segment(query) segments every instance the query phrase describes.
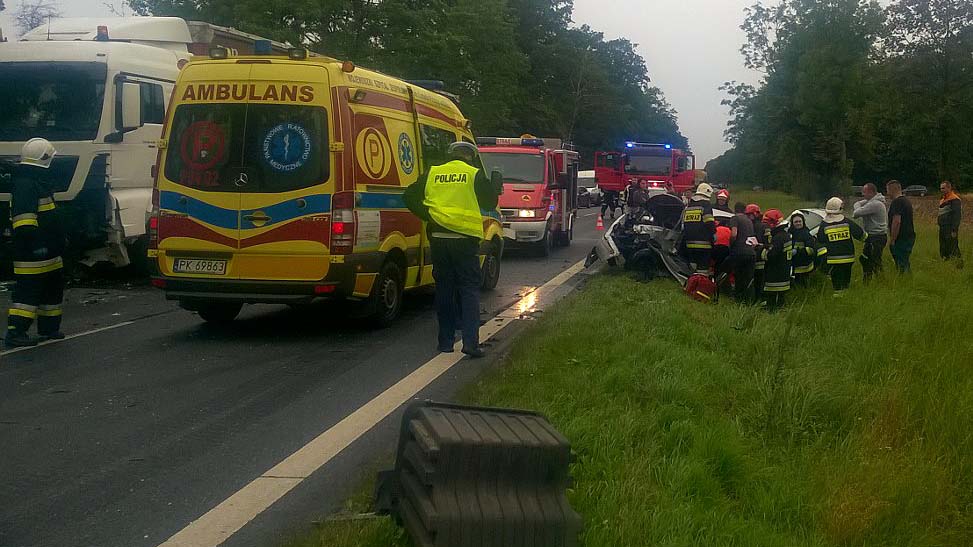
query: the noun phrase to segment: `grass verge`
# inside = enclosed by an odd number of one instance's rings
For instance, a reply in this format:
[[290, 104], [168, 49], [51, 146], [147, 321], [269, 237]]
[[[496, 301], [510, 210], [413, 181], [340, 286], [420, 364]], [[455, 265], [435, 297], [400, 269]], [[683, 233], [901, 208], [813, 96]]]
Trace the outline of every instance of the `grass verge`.
[[[973, 545], [973, 347], [966, 324], [973, 315], [970, 274], [940, 262], [934, 225], [922, 222], [910, 278], [889, 273], [868, 287], [861, 286], [859, 266], [852, 291], [835, 300], [823, 278], [815, 287], [791, 294], [788, 308], [775, 316], [725, 300], [714, 307], [691, 302], [666, 280], [639, 283], [620, 271], [601, 276], [538, 321], [515, 345], [506, 363], [471, 387], [461, 399], [478, 404], [535, 409], [544, 413], [572, 442], [578, 457], [572, 471], [576, 484], [568, 498], [585, 519], [584, 546], [670, 545], [813, 546], [850, 545]], [[387, 520], [327, 523], [290, 546], [406, 546], [411, 542]], [[775, 203], [763, 193], [761, 204], [792, 210], [797, 203]]]

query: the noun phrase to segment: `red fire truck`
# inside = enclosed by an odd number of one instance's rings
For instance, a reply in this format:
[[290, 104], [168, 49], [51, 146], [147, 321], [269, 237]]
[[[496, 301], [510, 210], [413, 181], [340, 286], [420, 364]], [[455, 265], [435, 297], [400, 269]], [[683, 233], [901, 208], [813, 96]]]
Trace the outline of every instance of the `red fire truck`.
[[595, 152], [595, 172], [597, 185], [603, 190], [623, 191], [629, 184], [637, 184], [643, 188], [658, 187], [677, 194], [694, 187], [695, 180], [695, 156], [687, 151], [674, 148], [668, 144], [657, 144], [626, 142], [624, 152]]
[[567, 246], [573, 238], [573, 230], [577, 212], [577, 177], [580, 166], [579, 154], [572, 147], [559, 139], [538, 138], [527, 135], [517, 138], [487, 137], [476, 139], [486, 173], [502, 172], [503, 192], [499, 201], [502, 217], [504, 238], [514, 245], [530, 247], [542, 256], [549, 256], [552, 246]]

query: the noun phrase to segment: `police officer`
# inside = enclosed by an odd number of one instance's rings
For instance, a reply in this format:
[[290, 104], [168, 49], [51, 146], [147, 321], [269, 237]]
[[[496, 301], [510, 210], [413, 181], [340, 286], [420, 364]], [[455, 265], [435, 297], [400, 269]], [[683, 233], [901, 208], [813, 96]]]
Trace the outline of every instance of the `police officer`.
[[439, 327], [438, 348], [441, 352], [452, 353], [457, 325], [461, 327], [463, 342], [462, 352], [473, 358], [481, 357], [485, 354], [479, 345], [478, 332], [480, 324], [479, 291], [482, 279], [478, 256], [480, 244], [484, 237], [481, 210], [492, 210], [497, 207], [499, 191], [475, 164], [478, 151], [474, 144], [466, 142], [455, 142], [448, 147], [449, 162], [430, 168], [424, 179], [409, 187], [404, 196], [405, 203], [412, 212], [427, 222], [427, 230], [432, 254], [433, 276], [436, 282], [436, 302]]
[[[5, 342], [7, 346], [34, 346], [40, 341], [65, 338], [60, 330], [63, 289], [61, 252], [64, 244], [63, 234], [57, 221], [53, 196], [44, 181], [45, 175], [56, 153], [52, 144], [43, 138], [35, 138], [26, 142], [22, 149], [21, 159], [12, 179], [11, 216], [13, 235], [15, 285], [8, 317], [8, 324]], [[28, 330], [36, 317], [39, 338], [30, 337]]]
[[682, 244], [683, 256], [690, 262], [695, 265], [695, 272], [699, 274], [708, 275], [716, 230], [715, 220], [710, 202], [714, 190], [708, 183], [701, 183], [695, 191], [683, 213], [683, 237]]
[[793, 248], [791, 236], [787, 230], [787, 226], [783, 224], [783, 215], [778, 209], [771, 209], [764, 214], [763, 222], [771, 231], [771, 237], [769, 243], [763, 252], [763, 256], [766, 260], [764, 289], [767, 299], [768, 311], [776, 311], [784, 304], [785, 294], [791, 289], [791, 271]]
[[824, 221], [819, 225], [817, 237], [819, 248], [818, 252], [819, 256], [825, 255], [836, 296], [849, 287], [852, 274], [852, 268], [855, 261], [855, 248], [854, 239], [862, 240], [865, 232], [855, 223], [847, 219], [842, 213], [843, 201], [837, 197], [832, 197], [826, 204]]

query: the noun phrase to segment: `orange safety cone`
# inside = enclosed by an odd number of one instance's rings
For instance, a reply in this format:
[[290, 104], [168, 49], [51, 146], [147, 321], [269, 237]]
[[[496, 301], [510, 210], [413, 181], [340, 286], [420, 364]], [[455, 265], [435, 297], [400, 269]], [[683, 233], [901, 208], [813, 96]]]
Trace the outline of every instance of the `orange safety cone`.
[[596, 226], [596, 230], [600, 231], [604, 231], [605, 229], [603, 220], [602, 215], [599, 214], [597, 218]]

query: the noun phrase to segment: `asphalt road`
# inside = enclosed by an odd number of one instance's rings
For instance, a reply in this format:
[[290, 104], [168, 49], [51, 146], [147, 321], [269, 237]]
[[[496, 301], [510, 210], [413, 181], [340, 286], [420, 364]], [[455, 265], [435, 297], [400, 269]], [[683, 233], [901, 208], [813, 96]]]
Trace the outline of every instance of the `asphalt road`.
[[[435, 356], [435, 317], [430, 293], [409, 295], [401, 318], [389, 329], [371, 331], [346, 321], [344, 308], [327, 303], [299, 311], [277, 306], [249, 306], [231, 327], [216, 328], [169, 302], [142, 281], [68, 290], [63, 331], [77, 337], [58, 343], [0, 355], [0, 546], [156, 546], [328, 428]], [[308, 528], [312, 520], [340, 509], [345, 497], [390, 454], [397, 435], [393, 414], [231, 538], [225, 545], [275, 545], [289, 534]], [[501, 285], [482, 299], [486, 319], [584, 257], [594, 244], [596, 209], [581, 210], [574, 243], [541, 260], [513, 252], [504, 257]], [[420, 394], [425, 397], [447, 397], [478, 374], [483, 365], [471, 365], [447, 374]], [[9, 293], [0, 291], [0, 304], [6, 310]]]

